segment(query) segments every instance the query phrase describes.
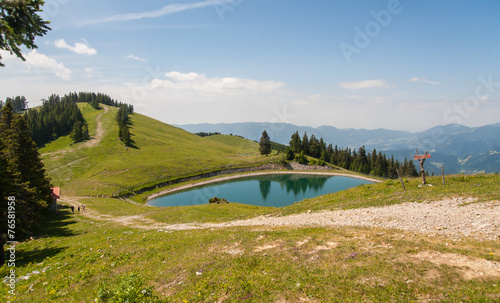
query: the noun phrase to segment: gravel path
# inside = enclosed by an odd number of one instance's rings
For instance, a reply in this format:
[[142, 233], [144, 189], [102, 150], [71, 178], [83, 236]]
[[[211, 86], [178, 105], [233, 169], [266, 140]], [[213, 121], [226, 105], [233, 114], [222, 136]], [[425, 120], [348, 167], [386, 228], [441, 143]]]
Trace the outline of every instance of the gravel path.
[[484, 240], [500, 240], [500, 201], [476, 202], [471, 198], [453, 198], [435, 202], [409, 203], [382, 207], [374, 207], [348, 210], [328, 211], [313, 213], [304, 213], [279, 217], [269, 216], [262, 216], [246, 220], [240, 220], [217, 224], [209, 223], [197, 223], [168, 225], [162, 224], [153, 227], [165, 230], [178, 230], [212, 228], [224, 228], [238, 226], [356, 226], [391, 228], [428, 234], [440, 234], [455, 237], [472, 237]]
[[[331, 211], [309, 212], [284, 216], [277, 216], [267, 215], [245, 220], [238, 220], [222, 223], [195, 223], [173, 224], [161, 223], [141, 215], [115, 217], [99, 213], [94, 210], [88, 210], [84, 215], [97, 220], [113, 221], [119, 224], [142, 229], [156, 229], [160, 231], [227, 228], [241, 226], [354, 226], [377, 227], [402, 230], [419, 233], [450, 236], [454, 238], [471, 237], [480, 240], [500, 240], [500, 201], [477, 202], [472, 198], [459, 197], [447, 199], [435, 202], [425, 202], [419, 203], [409, 202], [390, 206]], [[78, 197], [65, 197], [63, 201], [76, 206], [80, 204]]]

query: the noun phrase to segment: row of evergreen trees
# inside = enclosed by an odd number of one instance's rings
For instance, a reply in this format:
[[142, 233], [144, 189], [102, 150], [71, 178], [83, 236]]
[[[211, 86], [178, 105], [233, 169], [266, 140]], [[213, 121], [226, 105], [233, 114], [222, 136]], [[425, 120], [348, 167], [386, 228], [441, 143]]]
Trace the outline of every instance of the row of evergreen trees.
[[194, 133], [197, 135], [201, 137], [206, 137], [218, 135], [222, 134], [219, 132], [197, 132], [199, 133]]
[[402, 176], [418, 176], [418, 173], [412, 160], [405, 159], [402, 164], [392, 156], [389, 158], [384, 154], [373, 149], [372, 153], [367, 153], [365, 147], [361, 147], [357, 150], [349, 148], [339, 148], [336, 144], [334, 148], [331, 144], [327, 145], [322, 138], [318, 139], [313, 134], [309, 138], [306, 132], [301, 138], [297, 130], [292, 136], [289, 144], [290, 149], [287, 153], [287, 160], [296, 159], [300, 162], [307, 162], [305, 155], [319, 159], [319, 164], [326, 162], [356, 172], [391, 178], [397, 178], [397, 168]]
[[[40, 225], [42, 219], [40, 211], [50, 204], [51, 198], [50, 179], [46, 176], [44, 167], [39, 155], [37, 146], [31, 138], [29, 129], [24, 116], [15, 114], [9, 101], [7, 102], [0, 112], [0, 229], [1, 236], [0, 251], [0, 265], [4, 260], [3, 246], [6, 240], [20, 240], [32, 234]], [[10, 229], [16, 233], [9, 233]]]
[[133, 113], [133, 106], [131, 105], [121, 104], [119, 107], [116, 117], [116, 121], [118, 122], [119, 132], [118, 136], [126, 146], [131, 146], [132, 143], [130, 129], [130, 120], [129, 115]]
[[58, 138], [58, 137], [67, 135], [71, 133], [73, 141], [77, 142], [88, 138], [88, 129], [87, 124], [80, 110], [74, 100], [69, 95], [65, 95], [61, 99], [58, 95], [54, 94], [47, 99], [42, 100], [43, 103], [41, 107], [34, 109], [30, 109], [25, 115], [27, 121], [31, 136], [38, 146], [42, 146], [47, 143]]
[[[39, 147], [62, 136], [69, 134], [74, 142], [78, 142], [89, 138], [88, 125], [76, 103], [87, 103], [96, 109], [100, 109], [99, 104], [103, 104], [116, 107], [127, 107], [128, 114], [133, 112], [133, 106], [116, 101], [106, 94], [89, 92], [73, 92], [63, 96], [62, 98], [55, 94], [43, 100], [40, 108], [29, 110], [25, 113], [31, 136], [35, 142]], [[25, 97], [21, 96], [11, 98], [7, 98], [6, 102], [10, 102], [14, 112], [21, 112], [26, 109], [28, 103]], [[0, 102], [0, 108], [5, 104]], [[120, 133], [123, 131], [121, 126]]]
[[118, 102], [118, 101], [113, 99], [108, 95], [103, 93], [85, 92], [78, 92], [80, 93], [72, 92], [65, 96], [74, 102], [83, 102], [88, 103], [94, 108], [98, 110], [100, 108], [99, 104], [110, 105], [108, 106], [118, 107], [124, 103]]
[[25, 97], [23, 96], [18, 96], [14, 97], [7, 97], [5, 101], [0, 100], [0, 110], [7, 102], [11, 104], [13, 112], [15, 113], [19, 113], [24, 111], [28, 109], [28, 103]]

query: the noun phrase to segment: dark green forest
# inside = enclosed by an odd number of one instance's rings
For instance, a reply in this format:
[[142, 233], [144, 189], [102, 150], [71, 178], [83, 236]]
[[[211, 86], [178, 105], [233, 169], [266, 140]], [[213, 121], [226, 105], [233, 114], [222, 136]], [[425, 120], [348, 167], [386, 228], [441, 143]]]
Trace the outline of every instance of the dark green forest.
[[89, 92], [72, 92], [61, 97], [58, 95], [54, 94], [42, 100], [42, 106], [31, 109], [28, 108], [28, 103], [24, 96], [19, 96], [6, 98], [5, 102], [0, 101], [0, 109], [7, 103], [11, 104], [14, 113], [24, 113], [29, 128], [30, 134], [35, 143], [40, 147], [62, 136], [70, 135], [73, 142], [78, 142], [89, 138], [88, 130], [88, 126], [76, 103], [87, 103], [96, 109], [100, 109], [100, 104], [118, 107], [127, 107], [127, 115], [133, 112], [133, 106], [116, 101], [106, 94]]
[[397, 169], [402, 176], [418, 176], [418, 173], [412, 160], [405, 159], [402, 164], [392, 156], [389, 158], [381, 152], [377, 152], [375, 149], [369, 154], [363, 145], [357, 150], [349, 148], [339, 148], [336, 144], [334, 148], [331, 144], [327, 145], [322, 138], [318, 139], [313, 135], [309, 138], [306, 132], [301, 138], [297, 130], [292, 136], [289, 144], [290, 148], [286, 153], [287, 160], [297, 160], [300, 164], [309, 162], [305, 156], [309, 156], [318, 159], [315, 164], [323, 165], [327, 162], [345, 169], [364, 174], [390, 178], [397, 178]]
[[5, 101], [0, 100], [0, 108], [1, 108], [8, 102], [10, 103], [12, 107], [12, 111], [15, 113], [20, 113], [28, 109], [28, 103], [25, 97], [23, 96], [18, 96], [14, 97], [7, 97]]
[[[14, 113], [11, 103], [7, 102], [0, 112], [0, 173], [2, 177], [0, 181], [0, 227], [1, 239], [0, 244], [2, 248], [6, 240], [20, 240], [26, 238], [39, 228], [42, 219], [41, 211], [48, 206], [51, 200], [50, 180], [46, 175], [44, 166], [41, 160], [36, 143], [31, 138], [29, 129], [24, 116]], [[3, 261], [4, 254], [0, 252], [0, 265]], [[13, 230], [15, 226], [15, 233], [8, 233]]]
[[74, 100], [66, 95], [61, 98], [57, 95], [53, 94], [46, 99], [42, 100], [43, 103], [41, 107], [28, 110], [25, 116], [31, 136], [35, 142], [39, 147], [62, 136], [68, 135], [73, 131], [74, 127], [78, 127], [79, 136], [72, 139], [77, 142], [88, 138], [88, 128], [84, 137], [81, 133], [83, 132], [82, 128], [87, 124], [80, 110]]

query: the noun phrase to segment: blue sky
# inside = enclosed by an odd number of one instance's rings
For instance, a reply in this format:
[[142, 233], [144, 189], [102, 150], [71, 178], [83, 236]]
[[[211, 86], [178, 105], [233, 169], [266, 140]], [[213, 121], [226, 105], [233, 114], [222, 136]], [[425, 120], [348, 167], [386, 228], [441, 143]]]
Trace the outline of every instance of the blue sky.
[[36, 51], [24, 50], [27, 62], [22, 61], [2, 52], [4, 67], [0, 69], [0, 99], [10, 96], [25, 95], [33, 107], [52, 93], [64, 94], [73, 91], [91, 91], [107, 93], [120, 101], [133, 104], [138, 112], [171, 124], [237, 122], [283, 122], [310, 126], [331, 125], [341, 128], [382, 128], [419, 131], [438, 125], [453, 123], [476, 126], [500, 122], [500, 17], [500, 3], [496, 1], [457, 1], [365, 0], [347, 1], [263, 0], [117, 1], [47, 0], [42, 15], [51, 22], [52, 30], [45, 36], [36, 40], [39, 47]]

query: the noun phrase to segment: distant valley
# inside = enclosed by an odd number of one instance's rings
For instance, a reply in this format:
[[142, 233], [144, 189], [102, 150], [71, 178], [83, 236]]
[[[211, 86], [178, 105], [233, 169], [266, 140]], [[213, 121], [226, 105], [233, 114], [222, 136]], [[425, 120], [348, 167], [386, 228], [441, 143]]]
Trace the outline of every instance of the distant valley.
[[313, 133], [318, 138], [322, 137], [326, 143], [344, 147], [358, 148], [363, 145], [368, 150], [376, 149], [401, 160], [412, 159], [416, 148], [421, 154], [428, 150], [431, 156], [424, 168], [431, 174], [440, 174], [443, 165], [446, 173], [475, 173], [482, 172], [489, 173], [500, 172], [500, 123], [473, 128], [455, 124], [434, 127], [425, 131], [416, 133], [383, 129], [368, 130], [364, 129], [341, 129], [331, 126], [321, 126], [316, 128], [283, 123], [271, 123], [249, 122], [247, 123], [191, 124], [177, 126], [192, 133], [203, 132], [219, 132], [223, 134], [229, 134], [238, 135], [254, 141], [259, 140], [263, 130], [267, 131], [272, 141], [288, 145], [292, 134], [297, 130], [301, 136], [305, 131], [310, 137]]

